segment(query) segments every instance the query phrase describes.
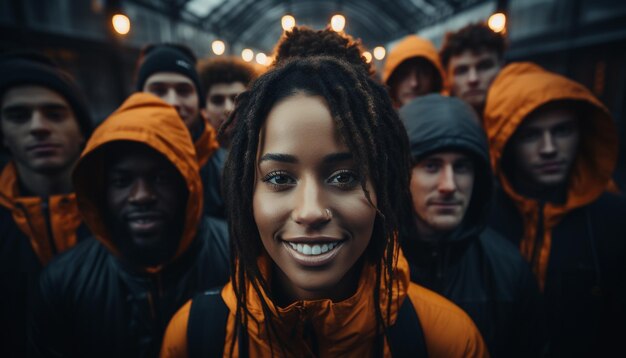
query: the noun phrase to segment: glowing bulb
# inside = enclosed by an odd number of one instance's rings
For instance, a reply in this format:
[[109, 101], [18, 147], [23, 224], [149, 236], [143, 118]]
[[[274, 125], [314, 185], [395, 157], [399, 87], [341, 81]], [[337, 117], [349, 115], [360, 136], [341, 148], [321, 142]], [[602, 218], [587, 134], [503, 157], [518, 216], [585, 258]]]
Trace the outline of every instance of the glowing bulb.
[[284, 31], [289, 31], [293, 29], [294, 26], [295, 28], [296, 22], [295, 18], [291, 15], [284, 15], [281, 20], [281, 24]]
[[115, 14], [112, 18], [112, 24], [114, 29], [117, 33], [121, 35], [125, 35], [129, 33], [131, 24], [129, 19], [126, 15], [122, 14]]
[[215, 40], [212, 44], [212, 48], [213, 52], [217, 55], [222, 55], [225, 51], [225, 44], [223, 41], [219, 40]]
[[256, 61], [258, 64], [265, 65], [267, 61], [267, 57], [265, 53], [259, 52], [256, 56]]
[[339, 14], [335, 14], [331, 19], [331, 29], [337, 32], [343, 31], [344, 27], [345, 29], [346, 20], [344, 16]]
[[363, 55], [364, 58], [365, 56], [366, 63], [370, 63], [372, 60], [372, 54], [368, 51], [364, 51], [362, 55]]
[[381, 60], [385, 57], [386, 53], [385, 47], [379, 46], [373, 49], [375, 50], [373, 52], [374, 56], [377, 60]]
[[242, 52], [241, 56], [244, 61], [249, 62], [253, 60], [254, 56], [254, 54], [252, 50], [250, 49], [244, 49]]
[[489, 17], [488, 21], [488, 25], [491, 30], [497, 33], [501, 32], [505, 29], [506, 25], [506, 17], [504, 13], [494, 13]]

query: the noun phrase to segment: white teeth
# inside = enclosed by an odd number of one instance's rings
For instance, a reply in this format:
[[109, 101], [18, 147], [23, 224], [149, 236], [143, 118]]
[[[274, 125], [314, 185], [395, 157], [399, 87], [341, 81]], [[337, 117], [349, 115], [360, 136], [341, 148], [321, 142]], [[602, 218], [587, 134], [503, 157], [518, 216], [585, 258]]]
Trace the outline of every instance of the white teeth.
[[319, 255], [327, 252], [333, 249], [338, 246], [338, 243], [318, 244], [308, 245], [310, 244], [301, 244], [289, 243], [292, 249], [302, 254], [307, 255]]

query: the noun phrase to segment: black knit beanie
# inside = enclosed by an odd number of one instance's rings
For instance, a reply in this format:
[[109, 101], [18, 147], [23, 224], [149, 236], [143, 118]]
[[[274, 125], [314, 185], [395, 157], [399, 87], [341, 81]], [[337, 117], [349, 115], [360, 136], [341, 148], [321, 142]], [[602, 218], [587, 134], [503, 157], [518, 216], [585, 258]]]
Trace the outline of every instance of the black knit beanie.
[[87, 105], [87, 102], [81, 91], [74, 81], [71, 76], [62, 70], [53, 62], [48, 58], [42, 55], [35, 53], [20, 53], [18, 54], [8, 54], [0, 57], [0, 98], [12, 87], [20, 85], [37, 85], [45, 87], [57, 92], [67, 100], [78, 122], [81, 131], [86, 141], [90, 136], [93, 129], [93, 124], [91, 114]]
[[199, 104], [199, 108], [204, 108], [206, 99], [195, 66], [196, 62], [195, 58], [190, 57], [181, 50], [171, 45], [165, 44], [153, 45], [144, 56], [139, 65], [137, 76], [136, 89], [141, 92], [147, 79], [153, 74], [159, 72], [175, 72], [187, 77], [194, 83], [198, 96]]

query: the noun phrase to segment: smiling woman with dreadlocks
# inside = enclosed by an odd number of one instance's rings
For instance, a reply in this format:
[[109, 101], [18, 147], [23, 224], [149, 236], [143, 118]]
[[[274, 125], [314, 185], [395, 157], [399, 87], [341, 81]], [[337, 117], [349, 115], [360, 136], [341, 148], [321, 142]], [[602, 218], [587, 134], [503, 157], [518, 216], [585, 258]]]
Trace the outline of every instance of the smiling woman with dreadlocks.
[[223, 288], [199, 295], [185, 305], [169, 323], [161, 353], [161, 357], [270, 357], [340, 357], [351, 356], [396, 357], [400, 356], [481, 357], [487, 354], [482, 338], [467, 315], [447, 300], [409, 281], [408, 265], [395, 240], [401, 215], [410, 214], [408, 143], [405, 130], [394, 111], [384, 89], [345, 62], [327, 57], [312, 57], [290, 61], [260, 77], [251, 90], [243, 95], [228, 123], [235, 125], [232, 147], [224, 172], [224, 187], [231, 233], [232, 265], [231, 282]]

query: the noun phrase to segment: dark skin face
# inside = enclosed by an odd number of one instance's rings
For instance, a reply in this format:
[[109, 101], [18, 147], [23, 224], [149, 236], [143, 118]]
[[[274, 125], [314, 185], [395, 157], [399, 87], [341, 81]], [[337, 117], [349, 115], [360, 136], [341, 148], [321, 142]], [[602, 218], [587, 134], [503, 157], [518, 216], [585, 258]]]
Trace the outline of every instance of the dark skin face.
[[176, 168], [162, 155], [143, 144], [125, 142], [116, 144], [106, 169], [105, 196], [105, 211], [108, 218], [108, 226], [112, 228], [113, 240], [125, 259], [139, 266], [155, 266], [164, 263], [173, 256], [181, 239], [184, 222], [184, 216], [188, 193], [185, 181]]

